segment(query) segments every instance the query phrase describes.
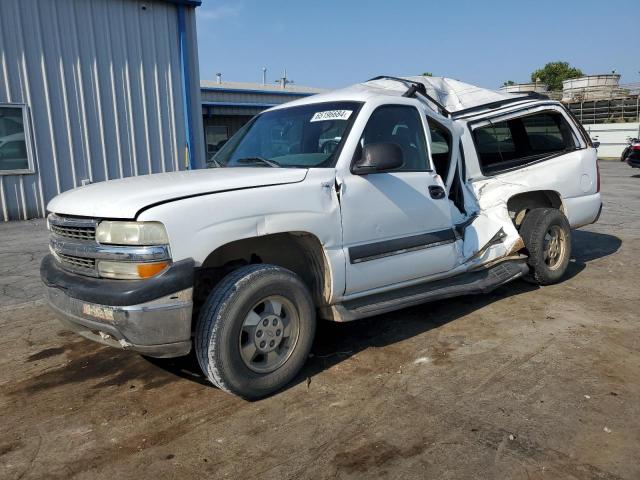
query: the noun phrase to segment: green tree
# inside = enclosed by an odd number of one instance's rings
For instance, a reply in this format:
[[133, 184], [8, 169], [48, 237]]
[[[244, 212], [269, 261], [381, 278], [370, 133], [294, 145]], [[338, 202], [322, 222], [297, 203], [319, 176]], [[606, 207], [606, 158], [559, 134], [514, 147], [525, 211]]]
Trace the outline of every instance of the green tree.
[[502, 86], [506, 86], [517, 85], [515, 84], [517, 83], [512, 80], [508, 80], [504, 82], [503, 82]]
[[433, 76], [432, 72], [424, 72], [420, 75], [428, 77], [433, 77]]
[[567, 62], [558, 61], [548, 63], [543, 67], [534, 71], [531, 75], [531, 82], [539, 82], [547, 85], [549, 89], [555, 91], [562, 90], [562, 81], [583, 76], [583, 72], [578, 68], [573, 67]]

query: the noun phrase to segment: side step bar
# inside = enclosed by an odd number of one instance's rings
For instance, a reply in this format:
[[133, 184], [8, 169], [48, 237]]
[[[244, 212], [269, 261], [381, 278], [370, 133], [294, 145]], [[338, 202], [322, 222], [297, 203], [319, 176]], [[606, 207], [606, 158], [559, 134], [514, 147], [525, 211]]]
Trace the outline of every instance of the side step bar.
[[449, 278], [359, 298], [331, 307], [331, 317], [337, 321], [349, 321], [376, 315], [419, 304], [464, 295], [481, 294], [490, 292], [499, 286], [516, 279], [528, 273], [529, 269], [525, 260], [510, 260], [498, 264], [484, 270], [469, 272]]

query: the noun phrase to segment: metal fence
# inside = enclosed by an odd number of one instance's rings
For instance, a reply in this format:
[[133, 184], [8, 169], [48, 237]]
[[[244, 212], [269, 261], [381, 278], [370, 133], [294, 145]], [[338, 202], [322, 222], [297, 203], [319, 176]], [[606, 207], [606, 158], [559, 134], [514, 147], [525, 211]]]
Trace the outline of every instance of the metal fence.
[[640, 83], [630, 83], [632, 84], [621, 85], [609, 92], [599, 92], [596, 97], [592, 93], [584, 92], [582, 95], [574, 92], [573, 97], [568, 101], [564, 101], [565, 105], [570, 109], [583, 124], [619, 123], [636, 122], [640, 121]]

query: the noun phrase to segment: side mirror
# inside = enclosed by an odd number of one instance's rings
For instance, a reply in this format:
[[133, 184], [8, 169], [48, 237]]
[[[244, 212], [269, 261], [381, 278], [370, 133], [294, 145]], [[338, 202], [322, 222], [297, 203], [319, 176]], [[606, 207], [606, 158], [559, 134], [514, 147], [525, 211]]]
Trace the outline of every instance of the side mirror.
[[359, 175], [382, 172], [396, 169], [402, 167], [404, 163], [402, 150], [396, 143], [373, 143], [367, 145], [363, 148], [362, 157], [356, 163], [352, 169], [353, 173]]
[[592, 143], [593, 147], [597, 149], [598, 147], [599, 149], [600, 143], [599, 141], [598, 141], [592, 141]]

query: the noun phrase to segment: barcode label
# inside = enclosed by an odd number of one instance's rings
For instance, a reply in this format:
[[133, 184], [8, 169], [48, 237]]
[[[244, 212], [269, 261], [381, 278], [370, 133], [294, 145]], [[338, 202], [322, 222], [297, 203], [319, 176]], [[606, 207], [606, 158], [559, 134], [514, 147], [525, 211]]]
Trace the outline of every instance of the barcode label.
[[328, 111], [318, 112], [313, 115], [310, 122], [324, 121], [331, 120], [348, 120], [353, 111], [349, 110], [332, 110]]

